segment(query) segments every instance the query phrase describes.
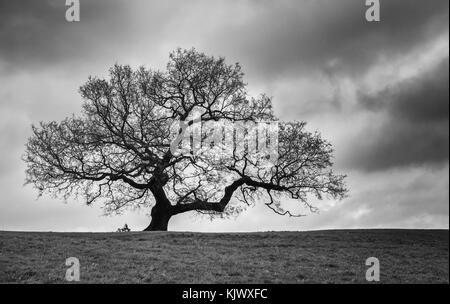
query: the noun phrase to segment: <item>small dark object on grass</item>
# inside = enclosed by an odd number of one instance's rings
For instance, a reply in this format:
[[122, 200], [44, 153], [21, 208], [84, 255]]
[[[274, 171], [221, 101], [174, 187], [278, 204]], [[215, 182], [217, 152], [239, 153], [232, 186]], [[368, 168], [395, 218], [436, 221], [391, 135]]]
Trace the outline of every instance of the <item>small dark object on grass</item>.
[[118, 228], [117, 232], [129, 232], [131, 231], [126, 223], [123, 228]]

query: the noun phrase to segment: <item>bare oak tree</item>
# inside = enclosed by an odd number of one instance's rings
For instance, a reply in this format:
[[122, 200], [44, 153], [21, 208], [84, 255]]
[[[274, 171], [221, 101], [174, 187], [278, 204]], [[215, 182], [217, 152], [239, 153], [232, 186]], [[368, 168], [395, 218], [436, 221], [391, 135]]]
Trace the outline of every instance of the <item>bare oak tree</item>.
[[69, 117], [60, 122], [41, 123], [32, 127], [33, 133], [27, 144], [24, 160], [27, 164], [26, 182], [33, 184], [41, 193], [50, 193], [64, 198], [81, 197], [89, 204], [101, 200], [107, 213], [119, 212], [125, 208], [151, 207], [151, 222], [145, 230], [167, 230], [169, 220], [174, 215], [190, 211], [219, 216], [236, 214], [255, 202], [263, 202], [275, 212], [282, 215], [297, 216], [302, 215], [286, 209], [282, 203], [286, 200], [296, 200], [312, 212], [317, 209], [309, 203], [312, 196], [320, 199], [325, 195], [333, 199], [341, 199], [346, 192], [343, 175], [335, 175], [332, 170], [332, 146], [318, 134], [306, 131], [304, 122], [278, 122], [278, 157], [271, 167], [262, 166], [259, 158], [251, 156], [247, 153], [236, 153], [236, 148], [226, 162], [207, 154], [176, 154], [171, 148], [174, 123], [192, 122], [193, 113], [199, 113], [201, 122], [242, 122], [277, 121], [272, 112], [271, 99], [264, 95], [254, 98], [248, 97], [240, 64], [229, 65], [221, 58], [210, 57], [193, 49], [187, 50], [178, 49], [172, 53], [166, 71], [154, 71], [143, 68], [133, 70], [128, 66], [116, 65], [110, 68], [110, 79], [91, 78], [79, 89], [84, 100], [82, 115]]

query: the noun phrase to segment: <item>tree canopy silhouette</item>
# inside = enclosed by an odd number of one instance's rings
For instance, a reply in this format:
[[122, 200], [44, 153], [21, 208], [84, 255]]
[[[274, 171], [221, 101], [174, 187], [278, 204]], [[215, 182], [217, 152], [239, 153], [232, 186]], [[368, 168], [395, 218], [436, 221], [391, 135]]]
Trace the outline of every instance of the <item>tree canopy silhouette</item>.
[[[27, 164], [26, 182], [33, 184], [41, 193], [48, 193], [65, 198], [82, 196], [88, 205], [100, 200], [108, 213], [120, 212], [125, 208], [151, 207], [151, 222], [145, 230], [167, 230], [170, 217], [184, 212], [195, 211], [213, 216], [224, 216], [240, 213], [246, 206], [259, 202], [264, 203], [276, 213], [283, 215], [300, 216], [282, 205], [284, 201], [293, 199], [312, 212], [317, 210], [310, 202], [311, 196], [321, 199], [324, 195], [334, 199], [342, 198], [347, 192], [343, 176], [332, 172], [332, 146], [318, 134], [306, 131], [304, 122], [279, 122], [273, 114], [271, 99], [264, 94], [252, 99], [248, 96], [240, 64], [228, 65], [223, 58], [210, 57], [193, 49], [187, 50], [179, 49], [171, 53], [166, 71], [149, 70], [143, 67], [135, 70], [126, 65], [114, 65], [109, 72], [109, 80], [92, 77], [79, 89], [84, 100], [82, 113], [57, 122], [53, 121], [32, 126], [33, 133], [27, 144], [24, 160]], [[277, 126], [271, 145], [276, 143], [276, 158], [268, 165], [267, 159], [257, 148], [254, 154], [250, 153], [249, 128], [243, 132], [231, 131], [231, 145], [220, 145], [218, 141], [199, 144], [201, 153], [192, 153], [193, 148], [188, 148], [186, 153], [178, 153], [180, 134], [193, 143], [193, 135], [184, 136], [185, 126], [195, 126], [194, 114], [202, 124], [224, 122], [228, 123], [255, 124], [259, 122], [272, 123]], [[269, 144], [257, 136], [256, 145]], [[216, 149], [227, 149], [232, 152], [222, 155]], [[242, 141], [246, 142], [241, 150], [236, 147]], [[200, 138], [204, 140], [208, 135], [201, 132]], [[225, 129], [217, 128], [222, 136]]]

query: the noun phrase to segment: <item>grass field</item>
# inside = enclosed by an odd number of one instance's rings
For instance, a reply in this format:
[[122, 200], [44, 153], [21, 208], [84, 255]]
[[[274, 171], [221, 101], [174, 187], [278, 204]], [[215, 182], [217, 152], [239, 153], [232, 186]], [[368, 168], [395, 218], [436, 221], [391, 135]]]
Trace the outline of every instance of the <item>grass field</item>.
[[372, 256], [380, 260], [380, 283], [449, 283], [449, 230], [334, 230], [332, 231], [241, 233], [227, 233], [151, 232], [109, 233], [0, 232], [0, 283], [64, 283], [66, 270], [65, 261], [67, 257], [77, 257], [80, 262], [81, 283], [365, 283], [366, 259]]

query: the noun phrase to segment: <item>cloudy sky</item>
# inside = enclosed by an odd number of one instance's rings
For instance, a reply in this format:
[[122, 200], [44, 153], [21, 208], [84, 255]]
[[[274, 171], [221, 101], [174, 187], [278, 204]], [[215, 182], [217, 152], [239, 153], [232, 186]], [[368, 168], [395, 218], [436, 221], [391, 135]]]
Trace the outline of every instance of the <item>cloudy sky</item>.
[[246, 74], [245, 79], [252, 94], [266, 93], [273, 98], [276, 114], [283, 120], [305, 120], [310, 130], [318, 130], [335, 145], [335, 171], [348, 174], [349, 197], [341, 201], [318, 201], [320, 213], [301, 218], [281, 217], [260, 204], [249, 209], [235, 219], [213, 221], [191, 214], [176, 215], [169, 224], [169, 230], [218, 231], [300, 230], [340, 228], [449, 228], [449, 0], [381, 0], [381, 22], [366, 22], [364, 0], [316, 0], [268, 1], [191, 0], [187, 1], [81, 0], [81, 22], [68, 23], [65, 19], [65, 0], [0, 1], [0, 230], [111, 231], [127, 222], [133, 230], [144, 229], [149, 223], [148, 210], [127, 212], [120, 216], [105, 217], [100, 205], [87, 207], [80, 201], [70, 201], [66, 204], [61, 200], [46, 196], [39, 198], [31, 186], [23, 186], [25, 165], [21, 160], [25, 143], [31, 132], [31, 124], [41, 121], [60, 120], [82, 109], [78, 88], [91, 75], [105, 76], [111, 64], [118, 63], [164, 69], [170, 50], [194, 47], [210, 55], [225, 56], [229, 63], [240, 62]]

